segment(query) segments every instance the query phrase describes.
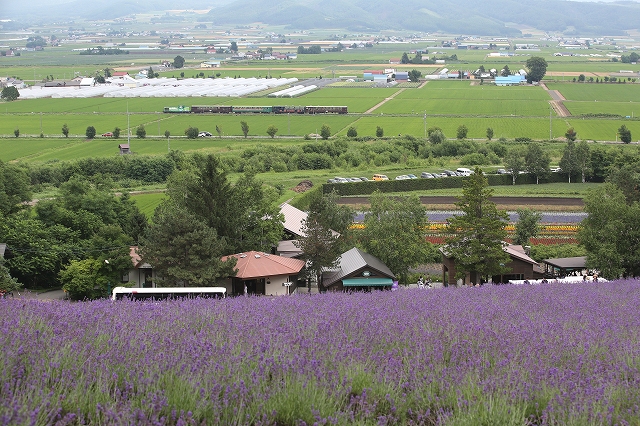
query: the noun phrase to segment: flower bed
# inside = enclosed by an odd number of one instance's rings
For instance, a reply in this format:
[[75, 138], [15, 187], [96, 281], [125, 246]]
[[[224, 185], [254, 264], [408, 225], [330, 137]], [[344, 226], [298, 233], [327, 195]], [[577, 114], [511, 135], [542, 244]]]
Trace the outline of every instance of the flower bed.
[[0, 300], [1, 358], [0, 424], [234, 424], [241, 425], [354, 424], [637, 424], [640, 418], [640, 313], [640, 282], [631, 280], [606, 283], [552, 284], [541, 286], [496, 286], [347, 294], [302, 295], [278, 298], [258, 297], [159, 302], [43, 302], [12, 299]]

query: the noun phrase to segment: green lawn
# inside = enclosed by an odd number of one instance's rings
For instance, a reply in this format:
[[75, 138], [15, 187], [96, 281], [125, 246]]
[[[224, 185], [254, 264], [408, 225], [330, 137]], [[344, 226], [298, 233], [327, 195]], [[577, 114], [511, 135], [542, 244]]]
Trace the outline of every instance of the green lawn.
[[166, 197], [165, 192], [154, 192], [152, 193], [132, 194], [131, 198], [136, 204], [143, 214], [145, 214], [148, 218], [152, 217], [155, 209]]

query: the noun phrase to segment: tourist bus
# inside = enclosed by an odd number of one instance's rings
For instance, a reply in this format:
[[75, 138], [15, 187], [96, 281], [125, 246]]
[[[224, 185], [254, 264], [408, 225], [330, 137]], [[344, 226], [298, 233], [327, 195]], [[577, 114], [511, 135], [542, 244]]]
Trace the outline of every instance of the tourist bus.
[[160, 300], [169, 299], [192, 298], [212, 298], [221, 299], [226, 297], [226, 287], [176, 287], [154, 288], [137, 288], [117, 287], [112, 290], [112, 300], [120, 300], [124, 299], [135, 300]]

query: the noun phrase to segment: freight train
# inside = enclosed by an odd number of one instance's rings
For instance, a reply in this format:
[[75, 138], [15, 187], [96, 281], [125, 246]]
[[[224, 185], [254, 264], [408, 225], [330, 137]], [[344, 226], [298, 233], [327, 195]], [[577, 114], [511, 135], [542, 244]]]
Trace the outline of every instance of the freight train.
[[164, 107], [163, 113], [195, 113], [242, 114], [248, 113], [259, 114], [348, 114], [347, 106], [241, 106], [219, 105], [204, 106], [200, 105], [188, 106]]

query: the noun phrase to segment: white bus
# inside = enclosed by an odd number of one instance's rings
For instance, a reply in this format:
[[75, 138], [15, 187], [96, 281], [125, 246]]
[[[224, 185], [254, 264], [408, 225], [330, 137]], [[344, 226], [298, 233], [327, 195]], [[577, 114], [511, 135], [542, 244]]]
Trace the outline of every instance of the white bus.
[[176, 287], [154, 288], [137, 288], [117, 287], [112, 290], [112, 300], [120, 300], [124, 299], [135, 300], [159, 300], [168, 299], [191, 298], [212, 298], [221, 299], [226, 297], [226, 287]]

